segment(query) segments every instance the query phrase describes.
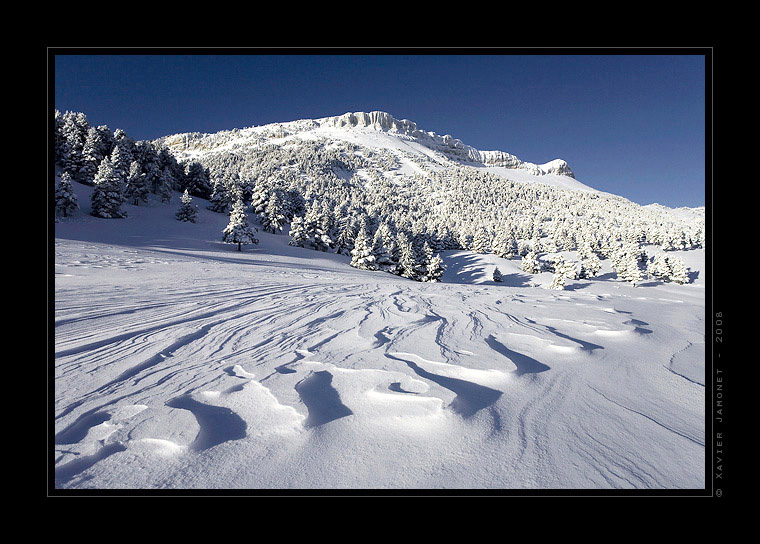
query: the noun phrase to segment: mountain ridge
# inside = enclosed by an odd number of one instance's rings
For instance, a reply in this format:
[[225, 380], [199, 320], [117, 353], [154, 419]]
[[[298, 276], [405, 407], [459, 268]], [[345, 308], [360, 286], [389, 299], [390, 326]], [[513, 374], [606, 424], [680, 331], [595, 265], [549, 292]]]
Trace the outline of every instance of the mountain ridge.
[[[524, 172], [537, 178], [547, 176], [559, 176], [573, 181], [568, 188], [587, 190], [596, 190], [578, 182], [568, 163], [562, 159], [557, 159], [541, 164], [524, 161], [506, 151], [494, 150], [479, 150], [448, 134], [442, 135], [420, 129], [415, 122], [405, 119], [398, 119], [386, 112], [376, 110], [369, 112], [348, 112], [340, 115], [283, 122], [278, 122], [238, 129], [223, 130], [215, 133], [190, 132], [164, 136], [155, 140], [168, 146], [174, 152], [181, 152], [200, 147], [205, 151], [222, 150], [220, 145], [215, 149], [202, 142], [216, 137], [227, 143], [233, 141], [239, 144], [248, 136], [264, 133], [275, 139], [283, 138], [293, 134], [322, 133], [331, 128], [343, 130], [368, 129], [388, 134], [397, 138], [413, 142], [444, 156], [449, 160], [463, 165], [499, 168]], [[201, 142], [199, 147], [191, 142]], [[546, 183], [552, 184], [547, 178]]]

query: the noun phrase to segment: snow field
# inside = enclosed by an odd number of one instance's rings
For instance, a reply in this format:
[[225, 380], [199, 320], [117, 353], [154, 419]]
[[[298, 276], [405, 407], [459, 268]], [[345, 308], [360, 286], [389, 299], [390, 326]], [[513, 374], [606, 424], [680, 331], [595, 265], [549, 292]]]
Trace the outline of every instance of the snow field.
[[[73, 218], [56, 224], [55, 261], [54, 457], [57, 488], [174, 488], [231, 489], [381, 488], [400, 489], [449, 488], [704, 488], [704, 253], [677, 252], [696, 273], [693, 283], [684, 286], [646, 281], [636, 289], [615, 279], [606, 260], [599, 279], [570, 281], [565, 291], [547, 291], [551, 273], [529, 275], [519, 270], [520, 261], [454, 251], [442, 253], [447, 269], [442, 283], [424, 284], [349, 267], [347, 257], [287, 246], [287, 236], [258, 232], [260, 244], [240, 251], [220, 241], [227, 216], [209, 212], [201, 199], [198, 224], [176, 222], [177, 194], [170, 205], [126, 206], [128, 219], [102, 220], [87, 215], [89, 187], [75, 184], [82, 210]], [[489, 280], [496, 265], [505, 277], [500, 285]]]

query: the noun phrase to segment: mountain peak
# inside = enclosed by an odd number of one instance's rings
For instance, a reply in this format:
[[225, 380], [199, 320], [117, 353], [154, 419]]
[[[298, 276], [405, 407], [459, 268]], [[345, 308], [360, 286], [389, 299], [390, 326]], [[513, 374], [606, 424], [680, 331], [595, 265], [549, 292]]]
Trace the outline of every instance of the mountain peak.
[[406, 119], [398, 120], [388, 113], [381, 111], [369, 112], [348, 112], [342, 115], [324, 118], [317, 120], [320, 124], [340, 128], [349, 128], [364, 127], [396, 134], [408, 137], [432, 149], [442, 152], [452, 159], [467, 163], [478, 163], [488, 166], [496, 166], [526, 170], [534, 175], [554, 174], [574, 178], [574, 174], [565, 160], [556, 159], [540, 165], [520, 160], [515, 156], [503, 151], [481, 151], [447, 134], [442, 136], [435, 133], [419, 129], [416, 123]]

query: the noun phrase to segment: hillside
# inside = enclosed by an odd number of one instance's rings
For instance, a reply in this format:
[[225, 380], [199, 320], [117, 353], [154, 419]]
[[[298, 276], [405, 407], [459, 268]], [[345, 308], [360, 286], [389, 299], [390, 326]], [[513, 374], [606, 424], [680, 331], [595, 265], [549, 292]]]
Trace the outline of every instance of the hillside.
[[244, 153], [265, 143], [283, 145], [298, 139], [336, 141], [349, 143], [362, 148], [370, 148], [390, 151], [398, 160], [397, 175], [411, 175], [420, 172], [420, 161], [433, 170], [461, 165], [479, 168], [508, 180], [529, 183], [539, 183], [572, 190], [595, 191], [589, 187], [574, 179], [574, 174], [565, 161], [557, 159], [541, 165], [525, 162], [504, 151], [480, 151], [449, 135], [442, 136], [416, 128], [416, 123], [406, 120], [397, 120], [388, 113], [376, 111], [349, 113], [339, 116], [274, 124], [209, 134], [194, 133], [173, 135], [159, 139], [157, 143], [168, 146], [180, 160], [198, 159], [208, 154], [231, 152]]

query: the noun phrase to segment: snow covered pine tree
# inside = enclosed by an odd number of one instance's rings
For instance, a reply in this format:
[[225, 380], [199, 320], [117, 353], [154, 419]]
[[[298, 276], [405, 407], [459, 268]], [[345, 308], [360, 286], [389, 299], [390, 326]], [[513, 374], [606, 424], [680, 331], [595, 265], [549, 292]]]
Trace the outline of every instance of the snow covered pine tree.
[[122, 218], [127, 216], [126, 212], [121, 210], [120, 207], [124, 200], [123, 194], [124, 188], [124, 183], [122, 179], [114, 168], [109, 158], [105, 157], [100, 163], [97, 174], [94, 179], [95, 188], [92, 194], [91, 201], [92, 215], [97, 217], [106, 218]]
[[67, 172], [63, 172], [55, 192], [55, 208], [56, 214], [66, 217], [70, 216], [79, 206], [71, 184], [71, 175]]
[[235, 203], [230, 213], [230, 220], [227, 226], [223, 231], [223, 241], [229, 243], [238, 244], [238, 251], [242, 251], [241, 246], [244, 244], [258, 244], [258, 240], [255, 236], [255, 230], [249, 226], [245, 210], [245, 205], [242, 199], [238, 199]]
[[186, 188], [181, 198], [181, 205], [175, 216], [179, 221], [191, 222], [195, 223], [197, 217], [198, 209], [192, 202], [192, 198], [189, 194]]

